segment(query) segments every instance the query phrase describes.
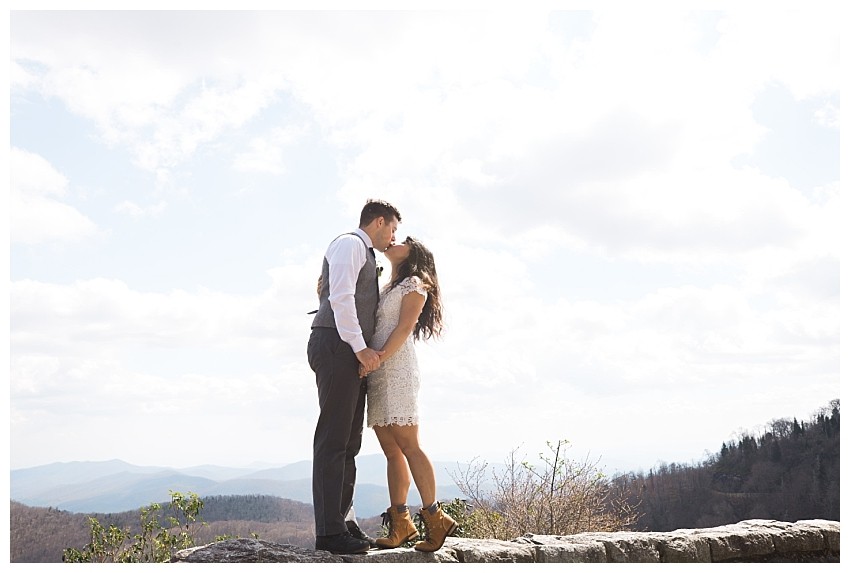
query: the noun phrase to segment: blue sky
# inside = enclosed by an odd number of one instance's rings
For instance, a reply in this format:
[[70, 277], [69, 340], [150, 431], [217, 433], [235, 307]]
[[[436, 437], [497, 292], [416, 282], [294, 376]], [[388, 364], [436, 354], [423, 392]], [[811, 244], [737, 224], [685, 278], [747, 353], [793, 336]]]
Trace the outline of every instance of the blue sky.
[[[416, 235], [435, 252], [448, 317], [445, 339], [420, 345], [422, 439], [433, 460], [503, 459], [516, 447], [534, 457], [547, 440], [569, 439], [576, 457], [599, 457], [607, 472], [647, 469], [660, 462], [689, 463], [777, 417], [807, 417], [839, 395], [840, 267], [839, 136], [839, 18], [830, 3], [793, 11], [794, 3], [769, 11], [412, 11], [10, 12], [10, 460], [12, 469], [60, 461], [120, 459], [144, 465], [287, 463], [309, 458], [317, 405], [305, 349], [323, 250], [334, 235], [354, 228], [361, 205], [370, 197], [387, 198], [403, 212], [399, 236]], [[381, 451], [367, 430], [363, 453]]]

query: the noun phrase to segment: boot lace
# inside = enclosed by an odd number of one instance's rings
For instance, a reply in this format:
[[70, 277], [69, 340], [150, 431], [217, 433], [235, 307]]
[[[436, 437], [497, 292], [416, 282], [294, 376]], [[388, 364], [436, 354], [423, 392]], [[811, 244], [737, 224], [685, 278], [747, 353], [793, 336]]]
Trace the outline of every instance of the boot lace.
[[427, 520], [425, 520], [421, 514], [417, 512], [413, 517], [415, 524], [419, 530], [424, 530], [423, 538], [427, 541], [431, 541], [430, 532]]
[[390, 512], [385, 512], [381, 514], [382, 520], [382, 527], [386, 528], [386, 535], [391, 538], [393, 535], [394, 526], [392, 518]]

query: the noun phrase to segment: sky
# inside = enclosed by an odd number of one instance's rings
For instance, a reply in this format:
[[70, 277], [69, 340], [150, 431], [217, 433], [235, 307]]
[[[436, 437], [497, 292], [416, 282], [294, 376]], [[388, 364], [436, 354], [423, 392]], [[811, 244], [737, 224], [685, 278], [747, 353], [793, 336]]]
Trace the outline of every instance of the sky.
[[[840, 394], [840, 227], [839, 146], [839, 17], [832, 3], [781, 4], [769, 10], [647, 8], [592, 11], [527, 9], [200, 11], [22, 11], [13, 1], [10, 22], [9, 267], [10, 467], [16, 469], [57, 462], [120, 459], [137, 465], [279, 465], [310, 459], [318, 406], [306, 346], [323, 252], [334, 236], [354, 229], [366, 199], [387, 199], [402, 211], [398, 237], [417, 236], [435, 255], [446, 314], [445, 336], [417, 345], [421, 372], [420, 429], [423, 447], [434, 461], [503, 461], [514, 449], [534, 460], [549, 441], [570, 440], [570, 457], [595, 459], [604, 472], [647, 471], [659, 463], [693, 463], [780, 417], [806, 420]], [[381, 453], [373, 432], [365, 430], [362, 454]]]

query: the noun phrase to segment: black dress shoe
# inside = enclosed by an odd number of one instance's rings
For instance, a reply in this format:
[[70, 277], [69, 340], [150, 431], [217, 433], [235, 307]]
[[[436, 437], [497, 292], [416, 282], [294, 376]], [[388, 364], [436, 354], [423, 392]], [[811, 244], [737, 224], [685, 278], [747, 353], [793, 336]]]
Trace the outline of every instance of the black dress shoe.
[[354, 521], [346, 521], [346, 525], [351, 536], [356, 539], [368, 542], [371, 548], [376, 548], [378, 547], [375, 539], [369, 536], [360, 528], [358, 523]]
[[341, 534], [325, 536], [316, 536], [316, 541], [315, 546], [316, 550], [321, 550], [328, 551], [334, 554], [352, 554], [365, 553], [369, 550], [370, 546], [368, 542], [354, 538], [347, 531]]

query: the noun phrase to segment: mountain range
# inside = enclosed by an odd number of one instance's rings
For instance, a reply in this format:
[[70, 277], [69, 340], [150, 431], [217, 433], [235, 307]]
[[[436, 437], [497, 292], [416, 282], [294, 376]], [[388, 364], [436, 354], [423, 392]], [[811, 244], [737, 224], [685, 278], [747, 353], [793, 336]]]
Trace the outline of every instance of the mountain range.
[[[155, 503], [168, 502], [171, 497], [170, 492], [195, 493], [200, 496], [265, 494], [312, 504], [311, 461], [303, 461], [266, 469], [228, 467], [208, 465], [180, 469], [154, 466], [138, 466], [119, 460], [104, 461], [61, 462], [10, 471], [10, 496], [12, 500], [33, 507], [49, 507], [77, 513], [114, 513], [133, 510]], [[358, 472], [355, 507], [358, 517], [371, 517], [381, 514], [389, 504], [386, 486], [385, 458], [378, 454], [357, 456]], [[462, 471], [466, 465], [453, 462], [434, 462], [439, 498], [452, 499], [461, 495], [451, 476]], [[408, 499], [411, 506], [419, 502], [418, 494], [413, 487]]]

